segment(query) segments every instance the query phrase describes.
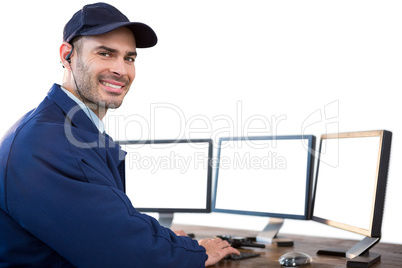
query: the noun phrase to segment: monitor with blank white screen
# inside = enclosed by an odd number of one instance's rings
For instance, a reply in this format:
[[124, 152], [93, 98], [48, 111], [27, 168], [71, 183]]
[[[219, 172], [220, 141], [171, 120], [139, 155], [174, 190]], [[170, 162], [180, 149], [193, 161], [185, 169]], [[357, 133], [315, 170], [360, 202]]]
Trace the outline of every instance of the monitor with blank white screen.
[[211, 211], [212, 152], [213, 154], [212, 141], [209, 139], [199, 139], [197, 140], [158, 140], [136, 141], [120, 141], [118, 142], [127, 153], [125, 162], [126, 176], [126, 193], [135, 208], [141, 212], [154, 212], [159, 213], [159, 222], [169, 228], [173, 220], [174, 213], [181, 212], [192, 212], [207, 213]]
[[310, 213], [310, 203], [314, 162], [313, 151], [315, 147], [315, 137], [311, 135], [294, 135], [288, 136], [241, 137], [233, 138], [221, 138], [219, 142], [217, 168], [213, 204], [213, 211], [217, 212], [261, 216], [270, 218], [269, 222], [262, 232], [257, 236], [257, 241], [265, 243], [272, 243], [283, 223], [283, 219], [293, 219], [308, 220]]
[[[369, 131], [327, 134], [321, 136], [313, 201], [313, 207], [312, 220], [359, 234], [366, 237], [350, 249], [340, 250], [320, 250], [320, 254], [340, 255], [351, 259], [363, 255], [380, 240], [389, 160], [390, 154], [392, 133], [384, 130]], [[375, 261], [373, 253], [369, 262]]]

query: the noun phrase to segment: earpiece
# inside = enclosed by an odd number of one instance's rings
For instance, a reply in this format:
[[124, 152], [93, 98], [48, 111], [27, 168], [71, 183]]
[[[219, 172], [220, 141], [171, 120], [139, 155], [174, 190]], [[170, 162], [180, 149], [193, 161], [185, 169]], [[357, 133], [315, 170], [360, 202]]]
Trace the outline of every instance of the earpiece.
[[67, 60], [70, 65], [71, 61], [71, 55], [74, 49], [74, 46], [72, 46], [71, 50], [67, 56], [66, 55], [65, 60]]

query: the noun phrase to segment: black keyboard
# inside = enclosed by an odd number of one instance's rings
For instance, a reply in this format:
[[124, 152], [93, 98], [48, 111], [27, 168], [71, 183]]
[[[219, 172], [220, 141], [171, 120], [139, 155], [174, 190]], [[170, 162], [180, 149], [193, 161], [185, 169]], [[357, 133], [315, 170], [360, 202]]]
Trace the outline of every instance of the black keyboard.
[[247, 258], [256, 257], [260, 255], [259, 253], [249, 252], [240, 251], [240, 255], [232, 254], [229, 255], [225, 257], [225, 259], [234, 260], [238, 260]]

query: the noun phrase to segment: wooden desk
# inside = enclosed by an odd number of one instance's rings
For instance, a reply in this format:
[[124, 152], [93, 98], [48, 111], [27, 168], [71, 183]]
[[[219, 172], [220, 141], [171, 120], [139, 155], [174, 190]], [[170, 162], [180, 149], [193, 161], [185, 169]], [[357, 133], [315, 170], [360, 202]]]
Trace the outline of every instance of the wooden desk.
[[[281, 267], [278, 262], [279, 257], [287, 252], [296, 251], [300, 251], [309, 254], [313, 259], [313, 263], [300, 267], [346, 267], [347, 258], [318, 255], [316, 253], [319, 249], [334, 248], [340, 248], [349, 249], [358, 241], [332, 238], [310, 237], [299, 235], [290, 235], [280, 234], [294, 241], [294, 247], [279, 247], [275, 244], [267, 245], [266, 249], [251, 248], [243, 249], [247, 251], [261, 252], [261, 256], [253, 258], [233, 261], [234, 260], [223, 260], [213, 267], [236, 267], [240, 268], [253, 267], [257, 268], [266, 267]], [[198, 226], [178, 225], [174, 224], [171, 229], [174, 230], [183, 230], [187, 233], [194, 233], [197, 240], [205, 238], [210, 238], [219, 235], [244, 236], [245, 237], [256, 236], [257, 232], [255, 231], [221, 228], [213, 227]], [[371, 248], [370, 252], [381, 254], [381, 261], [370, 267], [375, 268], [389, 268], [402, 267], [402, 245], [380, 243]]]

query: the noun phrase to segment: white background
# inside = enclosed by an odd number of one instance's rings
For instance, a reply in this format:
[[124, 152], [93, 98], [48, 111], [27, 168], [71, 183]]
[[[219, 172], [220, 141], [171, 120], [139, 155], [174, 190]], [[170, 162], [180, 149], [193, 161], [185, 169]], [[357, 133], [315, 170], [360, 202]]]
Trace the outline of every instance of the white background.
[[[383, 241], [402, 243], [402, 233], [399, 225], [402, 181], [401, 148], [400, 137], [402, 126], [400, 121], [401, 109], [399, 94], [402, 84], [402, 1], [252, 1], [220, 0], [184, 1], [149, 0], [145, 1], [110, 1], [131, 19], [149, 24], [158, 33], [159, 43], [155, 48], [138, 50], [137, 76], [130, 93], [122, 107], [116, 111], [110, 111], [106, 121], [108, 132], [117, 139], [132, 138], [176, 138], [180, 136], [210, 138], [216, 139], [220, 136], [240, 136], [244, 134], [313, 134], [318, 137], [324, 132], [387, 129], [392, 131], [394, 135], [383, 229]], [[62, 40], [62, 29], [71, 16], [88, 1], [32, 1], [25, 0], [3, 3], [0, 19], [1, 35], [1, 99], [0, 112], [1, 134], [29, 109], [36, 107], [54, 82], [60, 83], [63, 71], [59, 62], [58, 50]], [[174, 222], [238, 227], [261, 230], [268, 219], [216, 214], [207, 215], [176, 215]], [[286, 220], [282, 232], [345, 237], [350, 237], [350, 233], [316, 223]], [[284, 193], [283, 203], [290, 198]]]

